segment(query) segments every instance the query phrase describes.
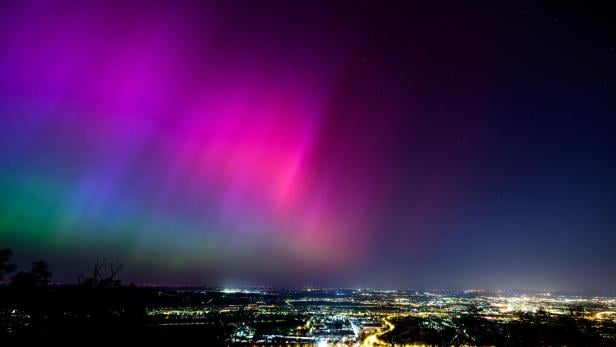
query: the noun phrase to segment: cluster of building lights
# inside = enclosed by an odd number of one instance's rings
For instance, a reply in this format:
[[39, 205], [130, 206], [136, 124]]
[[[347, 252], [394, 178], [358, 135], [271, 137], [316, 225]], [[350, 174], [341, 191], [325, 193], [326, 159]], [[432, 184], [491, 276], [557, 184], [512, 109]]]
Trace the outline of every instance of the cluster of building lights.
[[[149, 315], [163, 319], [198, 319], [210, 315], [218, 317], [235, 317], [241, 314], [243, 321], [233, 323], [234, 331], [228, 341], [232, 343], [273, 344], [310, 344], [318, 346], [342, 345], [349, 346], [374, 346], [382, 344], [379, 336], [394, 329], [393, 320], [398, 317], [440, 318], [457, 317], [467, 314], [474, 314], [493, 321], [514, 321], [522, 314], [568, 315], [591, 321], [611, 321], [616, 323], [616, 298], [543, 295], [507, 295], [476, 290], [459, 293], [434, 292], [350, 290], [342, 292], [327, 291], [315, 289], [286, 292], [232, 289], [224, 289], [217, 292], [224, 296], [242, 295], [251, 298], [249, 303], [222, 305], [214, 304], [188, 308], [161, 307], [149, 309]], [[269, 332], [258, 334], [256, 327], [263, 324], [274, 324], [291, 318], [296, 319], [299, 324]], [[271, 297], [278, 299], [272, 303]]]

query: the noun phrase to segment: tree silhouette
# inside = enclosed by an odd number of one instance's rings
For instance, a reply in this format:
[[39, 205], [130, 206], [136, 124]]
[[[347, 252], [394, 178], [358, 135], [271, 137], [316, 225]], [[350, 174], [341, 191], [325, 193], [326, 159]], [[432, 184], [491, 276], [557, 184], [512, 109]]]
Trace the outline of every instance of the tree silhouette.
[[0, 249], [0, 282], [2, 281], [7, 274], [11, 273], [16, 270], [17, 266], [14, 264], [9, 263], [13, 253], [11, 249], [6, 248], [4, 249]]
[[35, 278], [35, 283], [37, 287], [44, 287], [49, 285], [52, 274], [49, 270], [48, 264], [44, 260], [40, 260], [33, 263], [33, 266], [31, 272]]
[[13, 276], [11, 280], [11, 286], [19, 288], [43, 288], [49, 285], [52, 274], [49, 270], [48, 265], [44, 260], [40, 260], [32, 263], [32, 267], [31, 271], [27, 272], [20, 272]]
[[103, 268], [107, 261], [106, 259], [101, 262], [97, 258], [97, 261], [93, 268], [92, 277], [86, 278], [80, 273], [78, 280], [79, 285], [84, 287], [99, 288], [116, 288], [121, 287], [121, 280], [116, 279], [116, 275], [120, 272], [123, 266], [122, 264], [118, 267], [114, 268], [113, 263], [109, 263], [109, 275], [105, 277], [103, 274]]

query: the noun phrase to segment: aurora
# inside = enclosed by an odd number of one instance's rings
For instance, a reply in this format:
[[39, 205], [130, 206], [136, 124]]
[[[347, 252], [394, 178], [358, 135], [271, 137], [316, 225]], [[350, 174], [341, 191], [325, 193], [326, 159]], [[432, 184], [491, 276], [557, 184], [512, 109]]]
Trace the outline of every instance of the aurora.
[[[0, 244], [10, 246], [25, 264], [34, 255], [48, 259], [58, 282], [75, 282], [77, 272], [101, 257], [125, 264], [124, 276], [135, 283], [194, 284], [374, 285], [572, 287], [571, 276], [584, 277], [596, 288], [614, 285], [607, 275], [616, 265], [608, 246], [614, 242], [614, 140], [607, 123], [615, 101], [609, 99], [614, 73], [609, 63], [609, 39], [592, 26], [587, 36], [571, 29], [586, 17], [546, 11], [525, 26], [491, 22], [493, 10], [506, 19], [523, 15], [497, 6], [463, 12], [416, 7], [398, 9], [369, 2], [360, 6], [301, 1], [285, 7], [279, 2], [82, 2], [7, 1], [0, 5]], [[600, 264], [610, 264], [594, 274], [588, 271]], [[590, 35], [598, 44], [586, 48]], [[557, 59], [565, 49], [569, 58]]]

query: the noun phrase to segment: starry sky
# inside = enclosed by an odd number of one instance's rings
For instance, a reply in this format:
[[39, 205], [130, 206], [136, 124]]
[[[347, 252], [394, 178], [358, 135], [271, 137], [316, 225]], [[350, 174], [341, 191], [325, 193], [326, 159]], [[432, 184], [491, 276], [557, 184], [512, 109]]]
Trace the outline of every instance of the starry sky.
[[56, 282], [74, 283], [80, 270], [87, 271], [98, 258], [124, 264], [122, 280], [139, 284], [254, 285], [436, 288], [616, 289], [616, 139], [615, 135], [616, 31], [607, 8], [535, 2], [471, 6], [449, 1], [423, 5], [390, 1], [8, 1], [0, 3], [0, 247], [12, 247], [21, 266], [40, 258], [48, 260]]

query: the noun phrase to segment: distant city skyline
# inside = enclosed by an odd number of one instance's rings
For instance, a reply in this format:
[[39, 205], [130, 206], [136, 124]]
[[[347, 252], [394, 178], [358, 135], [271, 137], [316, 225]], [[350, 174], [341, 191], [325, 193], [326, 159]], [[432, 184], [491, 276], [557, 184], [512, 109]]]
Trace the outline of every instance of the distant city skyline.
[[0, 3], [0, 247], [14, 250], [13, 261], [26, 271], [34, 260], [46, 259], [53, 274], [52, 282], [73, 283], [100, 258], [122, 265], [122, 283], [171, 285], [329, 287], [585, 290], [616, 291], [616, 145], [614, 114], [616, 107], [616, 31], [608, 8], [598, 4], [492, 3], [479, 6], [454, 2], [437, 5], [397, 1], [185, 1], [69, 2], [12, 0]]

